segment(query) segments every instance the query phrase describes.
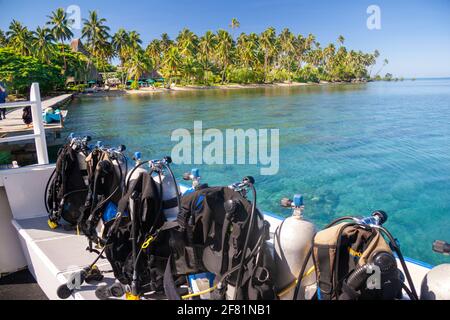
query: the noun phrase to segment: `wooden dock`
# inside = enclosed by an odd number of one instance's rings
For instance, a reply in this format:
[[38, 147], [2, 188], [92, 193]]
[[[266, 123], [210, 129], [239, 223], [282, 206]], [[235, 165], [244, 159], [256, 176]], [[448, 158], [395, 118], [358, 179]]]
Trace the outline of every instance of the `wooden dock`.
[[[33, 128], [27, 128], [22, 119], [22, 108], [19, 108], [10, 112], [6, 114], [6, 119], [0, 120], [0, 137], [4, 137], [8, 135], [8, 133], [16, 134], [19, 132], [33, 131]], [[73, 94], [65, 94], [55, 97], [42, 101], [42, 109], [44, 110], [49, 107], [54, 107], [63, 104], [72, 98]], [[44, 124], [45, 129], [51, 129], [49, 130], [60, 129], [63, 127], [63, 124], [59, 122], [56, 123]], [[63, 120], [67, 115], [67, 110], [62, 110]]]

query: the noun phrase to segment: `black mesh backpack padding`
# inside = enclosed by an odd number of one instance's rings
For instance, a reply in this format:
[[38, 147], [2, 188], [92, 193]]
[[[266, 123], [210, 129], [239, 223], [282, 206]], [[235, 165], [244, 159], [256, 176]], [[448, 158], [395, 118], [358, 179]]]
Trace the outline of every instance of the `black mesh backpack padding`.
[[105, 254], [113, 270], [115, 278], [123, 284], [129, 284], [132, 278], [128, 278], [124, 272], [124, 267], [127, 260], [132, 250], [132, 245], [130, 239], [130, 224], [128, 221], [124, 223], [121, 223], [117, 230], [113, 233], [105, 247]]
[[[159, 194], [158, 186], [149, 173], [141, 173], [136, 180], [132, 181], [126, 195], [119, 201], [119, 211], [121, 212], [133, 210], [136, 232], [137, 248], [139, 249], [146, 238], [151, 228], [155, 224], [154, 232], [165, 222], [163, 213], [158, 214], [161, 207], [161, 202]], [[124, 284], [130, 284], [133, 270], [131, 234], [132, 222], [128, 217], [117, 230], [112, 233], [105, 250], [107, 258], [113, 268], [114, 274], [117, 279]], [[167, 246], [168, 240], [163, 243], [159, 239], [147, 249], [143, 251], [138, 262], [137, 268], [141, 284], [157, 281], [162, 283], [161, 277], [156, 279], [157, 271], [161, 269], [160, 275], [170, 251]], [[130, 205], [131, 198], [133, 200]]]
[[86, 193], [85, 200], [81, 209], [82, 213], [78, 222], [85, 234], [92, 240], [96, 239], [96, 234], [95, 229], [99, 222], [106, 207], [111, 202], [117, 205], [122, 195], [122, 182], [127, 172], [122, 172], [122, 177], [118, 171], [116, 160], [111, 160], [107, 152], [99, 150], [94, 150], [87, 158], [87, 167], [89, 186], [89, 191]]
[[[227, 187], [209, 187], [192, 193], [183, 197], [181, 212], [178, 219], [182, 232], [182, 239], [175, 241], [184, 241], [184, 258], [197, 261], [197, 271], [207, 270], [220, 276], [238, 263], [241, 252], [249, 226], [249, 222], [252, 204], [240, 194]], [[258, 240], [263, 223], [262, 214], [256, 209], [256, 218], [250, 232], [249, 248], [253, 248]], [[227, 215], [224, 203], [231, 199], [235, 204], [235, 209], [232, 213]]]
[[[270, 273], [272, 268], [268, 264], [273, 263], [266, 257], [268, 253], [263, 242], [268, 239], [268, 223], [264, 221], [262, 214], [256, 209], [253, 227], [248, 225], [252, 211], [252, 203], [237, 192], [227, 187], [210, 187], [193, 192], [183, 197], [181, 211], [178, 218], [180, 228], [172, 231], [171, 248], [175, 274], [189, 274], [207, 271], [213, 273], [219, 278], [240, 264], [246, 236], [250, 232], [248, 248], [245, 255], [249, 257], [252, 250], [256, 250], [254, 256], [245, 264], [242, 283], [238, 297], [243, 300], [252, 297], [259, 297], [263, 299], [272, 299], [274, 295], [273, 285]], [[233, 285], [237, 277], [237, 272], [233, 272], [226, 280]], [[233, 210], [227, 209], [225, 203], [231, 200], [234, 204]], [[256, 281], [255, 275], [266, 272], [267, 277], [259, 277], [262, 281]], [[257, 261], [256, 256], [260, 256]]]
[[[55, 176], [49, 188], [49, 191], [47, 197], [47, 203], [50, 210], [60, 211], [63, 219], [72, 224], [76, 224], [80, 214], [80, 209], [84, 203], [87, 193], [87, 187], [83, 177], [83, 173], [80, 169], [78, 158], [78, 151], [73, 150], [70, 144], [66, 144], [62, 149], [60, 149], [56, 163]], [[62, 207], [59, 207], [62, 202], [61, 202], [64, 198], [64, 203]]]

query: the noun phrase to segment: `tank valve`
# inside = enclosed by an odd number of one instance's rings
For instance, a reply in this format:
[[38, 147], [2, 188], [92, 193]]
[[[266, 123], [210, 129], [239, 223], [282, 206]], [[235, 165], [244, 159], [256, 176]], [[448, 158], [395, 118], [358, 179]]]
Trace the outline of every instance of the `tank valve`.
[[239, 192], [245, 199], [247, 196], [247, 189], [251, 187], [255, 184], [255, 179], [251, 176], [245, 176], [242, 181], [234, 183], [234, 184], [227, 186], [231, 189], [237, 192]]
[[387, 220], [388, 216], [386, 212], [381, 210], [377, 210], [373, 212], [372, 212], [371, 216], [367, 217], [359, 217], [355, 219], [358, 223], [365, 225], [369, 225], [380, 226], [384, 224]]
[[188, 172], [183, 174], [183, 180], [188, 181], [192, 181], [192, 186], [193, 188], [197, 187], [200, 183], [200, 178], [199, 169], [197, 168], [193, 168], [190, 173]]
[[295, 194], [292, 200], [288, 198], [282, 198], [280, 202], [280, 206], [287, 208], [293, 208], [293, 216], [303, 216], [304, 207], [303, 196], [300, 194]]
[[137, 162], [140, 162], [142, 157], [141, 152], [138, 151], [134, 153], [133, 160]]

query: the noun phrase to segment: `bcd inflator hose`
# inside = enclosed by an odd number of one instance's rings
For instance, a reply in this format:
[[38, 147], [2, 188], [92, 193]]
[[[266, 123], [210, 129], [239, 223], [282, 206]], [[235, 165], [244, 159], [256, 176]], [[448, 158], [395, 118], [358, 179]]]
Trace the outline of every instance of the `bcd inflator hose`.
[[242, 184], [244, 186], [248, 186], [252, 190], [253, 196], [252, 209], [250, 219], [246, 236], [243, 249], [242, 254], [241, 260], [239, 266], [237, 278], [235, 285], [234, 300], [236, 300], [240, 286], [242, 281], [243, 273], [245, 258], [253, 225], [254, 223], [254, 218], [256, 210], [256, 203], [257, 197], [256, 190], [254, 186], [255, 181], [254, 178], [249, 176], [244, 178]]
[[[379, 252], [374, 256], [373, 261], [362, 266], [360, 266], [351, 273], [345, 282], [345, 284], [353, 293], [357, 293], [364, 288], [370, 276], [375, 274], [377, 270], [381, 272], [380, 278], [382, 274], [387, 274], [393, 272], [397, 273], [397, 268], [395, 258], [393, 255], [387, 252]], [[351, 293], [343, 289], [343, 293], [340, 295], [339, 300], [349, 300], [353, 298]], [[395, 298], [396, 293], [392, 294]]]

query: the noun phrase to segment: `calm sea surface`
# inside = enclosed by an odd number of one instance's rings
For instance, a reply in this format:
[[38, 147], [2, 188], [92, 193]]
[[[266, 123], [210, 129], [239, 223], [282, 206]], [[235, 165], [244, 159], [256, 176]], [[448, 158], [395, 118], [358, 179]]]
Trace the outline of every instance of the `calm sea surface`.
[[[258, 207], [287, 217], [291, 211], [278, 207], [279, 199], [298, 193], [304, 194], [306, 208], [305, 215], [320, 227], [342, 215], [368, 215], [375, 209], [383, 209], [390, 215], [386, 225], [400, 242], [404, 255], [435, 264], [449, 260], [431, 251], [431, 245], [434, 239], [450, 240], [450, 79], [384, 82], [364, 84], [233, 90], [224, 91], [214, 90], [109, 98], [78, 98], [71, 104], [66, 122], [66, 133], [88, 134], [108, 145], [126, 144], [129, 154], [139, 150], [147, 160], [170, 155], [175, 142], [170, 139], [173, 130], [184, 127], [192, 132], [194, 120], [203, 120], [203, 129], [216, 128], [224, 132], [228, 128], [280, 129], [280, 166], [278, 174], [271, 176], [261, 176], [259, 165], [194, 165], [201, 170], [202, 180], [212, 185], [227, 185], [249, 175], [255, 176], [258, 195]], [[174, 172], [179, 177], [194, 166], [174, 165]]]

